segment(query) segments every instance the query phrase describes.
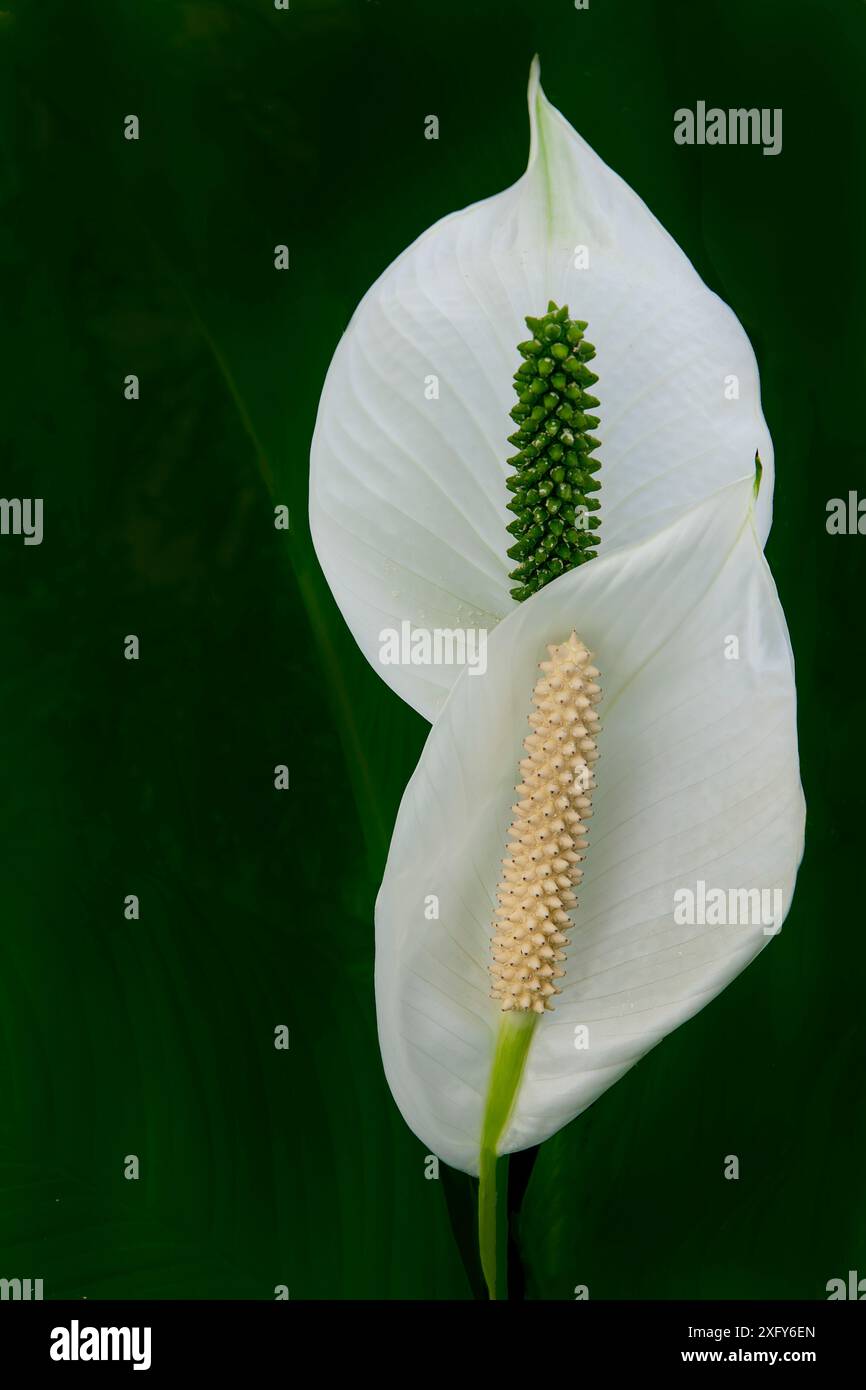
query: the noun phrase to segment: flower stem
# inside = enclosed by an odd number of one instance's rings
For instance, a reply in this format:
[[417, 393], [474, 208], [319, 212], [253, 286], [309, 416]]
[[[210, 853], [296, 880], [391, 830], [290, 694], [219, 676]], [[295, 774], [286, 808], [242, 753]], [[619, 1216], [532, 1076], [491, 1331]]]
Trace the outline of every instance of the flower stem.
[[519, 1088], [529, 1047], [539, 1015], [531, 1011], [516, 1010], [502, 1014], [492, 1069], [482, 1130], [479, 1172], [479, 1245], [483, 1272], [491, 1300], [496, 1300], [506, 1293], [504, 1277], [499, 1277], [498, 1264], [505, 1268], [497, 1238], [497, 1202], [496, 1181], [497, 1147], [508, 1123]]

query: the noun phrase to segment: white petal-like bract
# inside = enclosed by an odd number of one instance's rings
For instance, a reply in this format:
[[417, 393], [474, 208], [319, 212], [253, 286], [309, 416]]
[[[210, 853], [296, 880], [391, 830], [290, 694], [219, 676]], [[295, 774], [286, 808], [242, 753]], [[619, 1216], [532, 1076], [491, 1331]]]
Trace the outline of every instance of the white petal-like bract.
[[[662, 1038], [707, 1003], [766, 945], [789, 907], [803, 844], [804, 806], [798, 771], [794, 669], [786, 625], [756, 527], [749, 479], [695, 506], [667, 529], [562, 576], [515, 610], [490, 634], [486, 675], [461, 674], [433, 727], [401, 805], [376, 912], [376, 987], [380, 1040], [389, 1083], [406, 1121], [432, 1152], [467, 1172], [477, 1172], [479, 1138], [500, 1011], [490, 994], [488, 970], [491, 925], [531, 694], [546, 647], [576, 632], [592, 651], [602, 685], [600, 752], [584, 874], [556, 1010], [540, 1018], [501, 1152], [539, 1143], [579, 1113]], [[721, 890], [727, 920], [714, 925], [705, 901]]]
[[438, 221], [396, 259], [367, 293], [336, 350], [322, 394], [311, 453], [310, 522], [318, 557], [342, 612], [365, 655], [394, 689], [427, 718], [433, 719], [455, 677], [455, 667], [381, 664], [381, 633], [406, 621], [424, 629], [491, 628], [516, 607], [509, 591], [507, 464], [517, 344], [528, 336], [523, 317], [544, 313], [551, 298], [588, 324], [586, 337], [595, 345], [601, 468], [602, 553], [647, 537], [752, 468], [758, 450], [765, 472], [755, 519], [762, 543], [770, 527], [773, 450], [761, 411], [757, 367], [748, 339], [732, 311], [703, 284], [692, 264], [638, 196], [602, 161], [543, 95], [534, 63], [529, 88], [531, 142], [528, 169], [512, 188]]

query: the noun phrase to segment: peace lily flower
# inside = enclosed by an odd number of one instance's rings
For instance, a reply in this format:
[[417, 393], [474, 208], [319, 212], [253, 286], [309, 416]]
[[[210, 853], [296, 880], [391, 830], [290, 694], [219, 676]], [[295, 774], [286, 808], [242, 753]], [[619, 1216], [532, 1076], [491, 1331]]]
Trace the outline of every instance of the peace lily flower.
[[495, 1295], [495, 1157], [538, 1144], [579, 1114], [647, 1052], [724, 988], [772, 938], [789, 907], [803, 844], [805, 806], [799, 781], [793, 660], [784, 617], [762, 550], [761, 510], [748, 477], [685, 509], [669, 527], [566, 573], [505, 617], [490, 637], [485, 678], [458, 677], [433, 727], [401, 805], [376, 910], [376, 993], [380, 1040], [388, 1081], [405, 1120], [429, 1150], [460, 1170], [480, 1175], [480, 1239], [487, 1282]]
[[[530, 381], [535, 368], [562, 382], [553, 416], [570, 407], [577, 413], [585, 439], [602, 419], [603, 554], [653, 535], [750, 469], [757, 451], [765, 469], [754, 521], [762, 544], [770, 527], [772, 498], [772, 445], [761, 413], [757, 367], [749, 342], [733, 313], [703, 284], [692, 265], [637, 195], [591, 149], [544, 97], [535, 60], [529, 82], [530, 149], [527, 170], [512, 188], [438, 221], [399, 257], [366, 294], [336, 352], [324, 388], [312, 447], [310, 520], [317, 553], [338, 604], [363, 652], [398, 693], [431, 720], [456, 676], [454, 665], [379, 664], [381, 633], [389, 629], [492, 630], [532, 588], [515, 570], [540, 543], [556, 544], [553, 568], [593, 537], [562, 539], [576, 527], [571, 519], [539, 536], [533, 513], [559, 498], [540, 496], [516, 520], [505, 478], [534, 462], [530, 433], [510, 447], [506, 440], [525, 318], [566, 304], [595, 350], [590, 369], [575, 338], [525, 344], [526, 379], [517, 382], [526, 411], [543, 411], [547, 378]], [[556, 354], [567, 345], [576, 349], [570, 376]], [[585, 389], [598, 377], [599, 418]], [[531, 581], [548, 568], [543, 555], [530, 570]], [[580, 491], [566, 475], [552, 486]]]

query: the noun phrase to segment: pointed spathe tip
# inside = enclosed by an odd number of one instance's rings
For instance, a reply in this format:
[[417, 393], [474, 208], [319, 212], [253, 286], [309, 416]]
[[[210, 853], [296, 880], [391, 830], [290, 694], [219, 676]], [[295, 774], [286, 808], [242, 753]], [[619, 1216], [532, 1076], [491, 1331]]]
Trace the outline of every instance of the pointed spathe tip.
[[759, 453], [756, 449], [755, 456], [755, 467], [753, 491], [755, 501], [758, 497], [760, 490], [763, 472], [763, 465]]
[[536, 53], [531, 61], [527, 93], [527, 98], [530, 126], [530, 146], [528, 164], [528, 168], [532, 166], [537, 154], [539, 137], [538, 132], [539, 98], [544, 96], [540, 81], [540, 56]]

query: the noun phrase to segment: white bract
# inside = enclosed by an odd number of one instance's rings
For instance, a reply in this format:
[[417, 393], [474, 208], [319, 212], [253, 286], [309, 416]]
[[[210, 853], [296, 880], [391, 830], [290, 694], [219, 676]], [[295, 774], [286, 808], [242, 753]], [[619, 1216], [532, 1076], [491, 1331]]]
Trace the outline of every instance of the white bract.
[[433, 719], [456, 675], [454, 666], [381, 665], [379, 634], [404, 622], [426, 629], [490, 629], [517, 607], [509, 592], [507, 459], [518, 343], [527, 337], [524, 316], [543, 314], [552, 299], [588, 324], [587, 338], [596, 346], [601, 447], [602, 554], [652, 535], [749, 470], [759, 450], [764, 472], [755, 520], [762, 544], [770, 527], [772, 500], [772, 445], [761, 413], [756, 362], [747, 337], [732, 311], [704, 285], [691, 263], [637, 195], [590, 148], [543, 95], [535, 62], [529, 83], [530, 153], [526, 172], [511, 188], [435, 223], [388, 268], [361, 302], [334, 356], [322, 394], [311, 455], [310, 523], [317, 553], [339, 606], [365, 655], [397, 692], [427, 718]]
[[[686, 509], [668, 529], [607, 553], [556, 580], [508, 615], [490, 636], [486, 676], [460, 675], [431, 731], [400, 808], [376, 913], [376, 993], [381, 1046], [389, 1084], [406, 1121], [429, 1149], [454, 1166], [476, 1174], [496, 1040], [503, 1015], [489, 988], [491, 926], [532, 691], [548, 646], [578, 633], [601, 673], [601, 733], [588, 850], [555, 1011], [538, 1019], [517, 1097], [497, 1149], [504, 1154], [542, 1141], [579, 1113], [661, 1039], [715, 996], [770, 940], [765, 919], [718, 925], [685, 922], [674, 904], [701, 882], [716, 889], [777, 892], [787, 912], [803, 845], [804, 805], [799, 779], [793, 661], [784, 617], [762, 550], [762, 514], [749, 477]], [[438, 899], [438, 917], [424, 909]]]

